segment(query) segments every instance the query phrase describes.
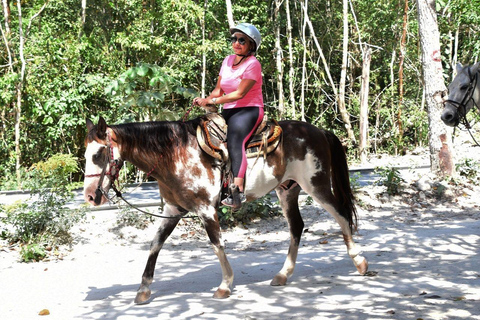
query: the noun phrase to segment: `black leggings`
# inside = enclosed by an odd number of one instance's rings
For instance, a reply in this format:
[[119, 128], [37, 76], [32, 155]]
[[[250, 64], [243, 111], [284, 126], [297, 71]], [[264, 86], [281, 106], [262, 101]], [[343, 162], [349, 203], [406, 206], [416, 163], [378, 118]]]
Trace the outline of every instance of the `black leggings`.
[[228, 126], [227, 133], [227, 147], [231, 160], [233, 177], [244, 178], [247, 166], [247, 161], [245, 147], [247, 143], [263, 119], [264, 111], [262, 107], [240, 107], [242, 108], [224, 109], [222, 114], [226, 121]]

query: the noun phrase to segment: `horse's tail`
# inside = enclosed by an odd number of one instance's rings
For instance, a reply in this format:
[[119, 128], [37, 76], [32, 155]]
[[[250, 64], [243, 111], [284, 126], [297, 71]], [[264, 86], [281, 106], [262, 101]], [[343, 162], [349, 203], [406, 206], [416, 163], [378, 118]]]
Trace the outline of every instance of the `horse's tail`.
[[356, 209], [354, 202], [354, 196], [350, 185], [350, 181], [347, 161], [343, 146], [340, 141], [332, 132], [324, 131], [330, 147], [331, 159], [331, 181], [334, 195], [341, 207], [339, 212], [348, 222], [351, 230], [357, 230], [357, 223], [358, 219]]

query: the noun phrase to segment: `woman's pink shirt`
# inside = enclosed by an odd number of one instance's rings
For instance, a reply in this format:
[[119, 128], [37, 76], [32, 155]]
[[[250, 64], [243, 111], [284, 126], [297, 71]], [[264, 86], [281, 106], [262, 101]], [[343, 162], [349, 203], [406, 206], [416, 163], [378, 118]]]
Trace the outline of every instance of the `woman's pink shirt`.
[[233, 64], [235, 59], [235, 55], [230, 55], [225, 58], [222, 64], [219, 75], [221, 76], [221, 80], [220, 85], [222, 90], [227, 94], [237, 90], [240, 83], [243, 79], [248, 79], [256, 81], [253, 86], [244, 97], [236, 101], [224, 104], [223, 109], [241, 108], [239, 107], [254, 106], [263, 107], [262, 83], [263, 83], [261, 71], [261, 65], [254, 55], [245, 59], [244, 62], [234, 69]]

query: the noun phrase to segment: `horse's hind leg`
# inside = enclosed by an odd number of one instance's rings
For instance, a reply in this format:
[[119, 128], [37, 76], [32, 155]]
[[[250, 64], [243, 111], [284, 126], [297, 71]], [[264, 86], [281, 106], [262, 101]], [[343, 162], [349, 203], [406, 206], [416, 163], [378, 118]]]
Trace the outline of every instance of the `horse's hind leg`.
[[[152, 282], [156, 263], [158, 255], [164, 243], [179, 222], [180, 218], [163, 218], [156, 234], [151, 243], [150, 252], [143, 275], [141, 284], [139, 288], [134, 302], [138, 304], [146, 303], [150, 297], [151, 291], [149, 287]], [[166, 204], [165, 206], [164, 213], [167, 216], [173, 216], [181, 214], [178, 209], [170, 205]]]
[[290, 244], [287, 257], [282, 268], [271, 281], [271, 286], [282, 286], [286, 284], [287, 280], [293, 273], [295, 267], [298, 251], [300, 240], [304, 225], [303, 221], [301, 217], [298, 205], [298, 198], [301, 188], [296, 184], [290, 187], [284, 187], [288, 183], [285, 183], [275, 189], [282, 208], [283, 213], [288, 223], [290, 231]]
[[345, 209], [336, 199], [329, 188], [325, 187], [320, 191], [312, 192], [309, 188], [303, 189], [312, 196], [315, 200], [318, 203], [328, 212], [333, 216], [341, 228], [344, 240], [347, 247], [347, 251], [359, 273], [364, 276], [368, 269], [368, 262], [361, 254], [361, 250], [356, 245], [353, 240], [352, 231], [347, 220], [340, 212]]

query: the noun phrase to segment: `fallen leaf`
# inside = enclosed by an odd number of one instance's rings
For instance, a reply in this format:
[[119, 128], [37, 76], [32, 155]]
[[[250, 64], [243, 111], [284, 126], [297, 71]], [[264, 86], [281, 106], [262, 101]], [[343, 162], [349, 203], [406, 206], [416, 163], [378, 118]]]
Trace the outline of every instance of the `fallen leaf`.
[[324, 241], [320, 241], [320, 244], [328, 244], [328, 240], [322, 240]]
[[453, 301], [460, 301], [465, 300], [467, 299], [463, 296], [458, 296], [460, 297], [453, 297]]
[[39, 313], [39, 315], [43, 316], [48, 315], [50, 315], [50, 313], [48, 309], [42, 309]]
[[386, 312], [389, 314], [395, 314], [395, 311], [394, 310], [390, 310]]

